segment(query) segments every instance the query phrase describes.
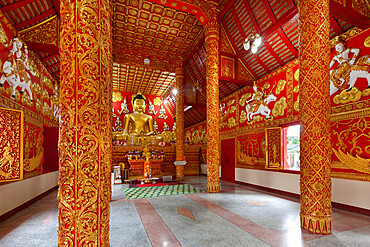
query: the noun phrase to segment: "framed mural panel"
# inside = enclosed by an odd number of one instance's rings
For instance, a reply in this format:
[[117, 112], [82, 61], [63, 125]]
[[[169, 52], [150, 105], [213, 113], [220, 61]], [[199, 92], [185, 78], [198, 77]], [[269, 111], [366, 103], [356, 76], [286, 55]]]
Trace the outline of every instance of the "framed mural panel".
[[282, 167], [282, 132], [281, 127], [275, 127], [273, 128], [266, 128], [265, 130], [266, 150], [266, 164], [265, 168], [268, 169], [281, 169]]
[[0, 108], [0, 182], [6, 182], [23, 179], [23, 130], [24, 118], [23, 111], [4, 108]]

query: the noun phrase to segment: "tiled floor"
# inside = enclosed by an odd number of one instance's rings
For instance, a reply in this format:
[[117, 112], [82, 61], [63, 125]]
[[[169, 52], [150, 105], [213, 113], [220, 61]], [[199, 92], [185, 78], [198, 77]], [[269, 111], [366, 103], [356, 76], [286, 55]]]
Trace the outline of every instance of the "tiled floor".
[[[113, 185], [111, 208], [110, 233], [110, 243], [112, 247], [166, 246], [171, 247], [182, 246], [186, 247], [225, 246], [311, 246], [333, 246], [337, 247], [346, 246], [370, 246], [370, 217], [341, 210], [333, 209], [333, 234], [326, 236], [314, 235], [300, 229], [299, 222], [299, 214], [300, 206], [297, 200], [275, 195], [232, 183], [222, 182], [221, 187], [221, 193], [202, 193], [133, 200], [127, 200], [123, 198], [123, 189], [125, 185]], [[48, 247], [57, 245], [57, 207], [56, 192], [53, 192], [21, 212], [0, 224], [0, 246], [13, 247], [23, 246]], [[206, 190], [206, 177], [186, 177], [185, 182], [195, 187]]]

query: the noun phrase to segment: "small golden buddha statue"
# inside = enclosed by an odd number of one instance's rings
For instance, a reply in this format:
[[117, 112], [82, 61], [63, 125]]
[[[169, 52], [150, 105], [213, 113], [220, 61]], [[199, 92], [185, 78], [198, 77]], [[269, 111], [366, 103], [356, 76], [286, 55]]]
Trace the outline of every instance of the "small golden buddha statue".
[[163, 139], [159, 136], [156, 136], [153, 126], [153, 121], [154, 123], [153, 117], [144, 113], [146, 108], [145, 99], [139, 92], [133, 99], [132, 104], [133, 102], [133, 109], [134, 113], [129, 113], [124, 116], [124, 120], [123, 131], [115, 134], [115, 138], [119, 140], [126, 140], [130, 139], [137, 143], [144, 144], [151, 142], [159, 142]]

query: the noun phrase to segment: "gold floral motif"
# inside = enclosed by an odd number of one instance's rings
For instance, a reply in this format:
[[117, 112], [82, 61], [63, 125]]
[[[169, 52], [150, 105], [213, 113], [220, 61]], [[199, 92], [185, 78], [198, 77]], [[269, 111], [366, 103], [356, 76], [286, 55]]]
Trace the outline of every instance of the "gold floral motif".
[[330, 58], [329, 35], [330, 28], [329, 13], [329, 0], [304, 0], [298, 2], [300, 30], [301, 29], [299, 47], [300, 45], [299, 73], [300, 95], [301, 99], [299, 103], [300, 121], [302, 130], [300, 142], [301, 146], [301, 160], [300, 165], [301, 171], [300, 175], [301, 205], [300, 220], [301, 218], [301, 227], [306, 230], [318, 234], [330, 234], [332, 230], [331, 186], [331, 172], [330, 161], [331, 157], [330, 112], [330, 75], [329, 68]]
[[362, 96], [366, 97], [370, 95], [370, 88], [367, 88], [362, 91]]
[[285, 97], [281, 97], [279, 100], [279, 101], [276, 102], [272, 111], [273, 116], [275, 117], [279, 116], [283, 116], [286, 108], [287, 108], [286, 98]]
[[299, 105], [300, 97], [298, 94], [296, 102], [294, 104], [294, 109], [295, 111], [299, 112]]
[[231, 106], [230, 110], [230, 114], [234, 113], [236, 110], [237, 109], [236, 106]]
[[[3, 94], [5, 92], [5, 88], [4, 87], [0, 87], [0, 94]], [[0, 65], [0, 67], [1, 67], [1, 66]]]
[[13, 88], [12, 87], [8, 87], [6, 90], [6, 94], [12, 99], [16, 102], [19, 102], [21, 97], [20, 98], [20, 94], [18, 90], [15, 90], [15, 97], [12, 96], [13, 92]]
[[246, 93], [242, 95], [239, 100], [239, 105], [241, 106], [245, 106], [245, 103], [247, 99], [251, 97], [251, 93]]
[[357, 155], [354, 157], [347, 152], [346, 154], [339, 150], [338, 151], [333, 148], [334, 149], [332, 149], [334, 153], [338, 158], [341, 162], [342, 162], [348, 167], [357, 171], [365, 173], [370, 174], [370, 159], [368, 159], [362, 158]]
[[24, 92], [22, 95], [22, 99], [21, 100], [22, 104], [28, 107], [32, 107], [34, 104], [32, 100], [31, 102], [30, 95], [29, 97], [28, 92]]
[[241, 124], [245, 122], [247, 119], [246, 112], [243, 110], [242, 109], [240, 116], [240, 120], [239, 120]]
[[158, 106], [162, 105], [162, 101], [160, 97], [156, 97], [153, 101], [153, 104], [157, 106]]
[[370, 47], [370, 36], [369, 36], [365, 39], [364, 44], [365, 47]]
[[299, 81], [299, 67], [294, 73], [294, 79], [297, 81]]
[[113, 102], [118, 102], [123, 100], [123, 97], [121, 93], [119, 92], [113, 92], [112, 97]]
[[206, 93], [207, 99], [207, 192], [220, 192], [219, 169], [219, 98], [219, 82], [218, 78], [219, 70], [219, 24], [217, 20], [208, 23], [205, 27], [205, 33], [206, 51], [207, 57], [206, 61], [207, 95]]
[[333, 101], [336, 104], [343, 104], [357, 101], [361, 99], [362, 92], [357, 87], [353, 87], [350, 91], [346, 90], [344, 90], [338, 95], [334, 96]]
[[236, 122], [234, 117], [232, 117], [228, 119], [227, 127], [228, 126], [230, 128], [235, 127], [236, 126]]
[[30, 69], [34, 74], [35, 77], [39, 77], [40, 76], [38, 67], [37, 66], [33, 58], [31, 57], [29, 57], [28, 60], [28, 65]]
[[40, 99], [36, 97], [35, 104], [36, 106], [36, 110], [39, 114], [41, 112], [42, 108], [42, 103]]
[[25, 41], [28, 41], [43, 44], [53, 45], [58, 46], [59, 36], [59, 25], [58, 16], [56, 15], [50, 18], [49, 18], [43, 22], [40, 23], [31, 27], [20, 31], [22, 39]]
[[233, 100], [229, 100], [227, 103], [227, 106], [230, 106], [234, 104], [235, 103], [235, 99], [231, 99]]
[[42, 91], [41, 87], [39, 83], [33, 82], [31, 85], [31, 89], [34, 94], [39, 95], [40, 95]]
[[0, 43], [2, 44], [6, 47], [10, 46], [9, 45], [9, 40], [2, 26], [2, 24], [0, 24]]
[[[185, 159], [185, 137], [184, 114], [184, 83], [185, 85], [184, 78], [184, 70], [181, 66], [180, 68], [176, 68], [175, 72], [176, 78], [177, 95], [176, 96], [176, 160], [179, 161], [184, 161]], [[181, 173], [183, 174], [176, 174], [183, 178], [185, 174]], [[184, 171], [183, 169], [178, 172]]]
[[[22, 111], [14, 110], [10, 109], [0, 108], [0, 174], [0, 182], [5, 182], [15, 180], [23, 179], [23, 125], [24, 117]], [[11, 136], [9, 133], [12, 132]]]
[[276, 91], [275, 89], [275, 94], [277, 94], [277, 95], [281, 93], [284, 89], [286, 84], [286, 81], [284, 80], [280, 80], [277, 82]]
[[294, 86], [293, 92], [295, 93], [299, 93], [299, 86], [298, 84], [295, 88]]
[[79, 0], [75, 1], [61, 0], [60, 5], [60, 22], [61, 26], [60, 39], [61, 76], [60, 85], [60, 99], [59, 156], [60, 166], [58, 199], [59, 203], [59, 209], [58, 246], [109, 246], [109, 224], [110, 212], [109, 203], [111, 196], [110, 184], [112, 157], [112, 61], [112, 2], [104, 0], [100, 1]]
[[53, 83], [48, 76], [43, 76], [42, 78], [43, 84], [49, 88], [49, 89], [53, 89]]
[[45, 89], [44, 88], [42, 98], [45, 100], [49, 101], [50, 99], [50, 97], [48, 91]]

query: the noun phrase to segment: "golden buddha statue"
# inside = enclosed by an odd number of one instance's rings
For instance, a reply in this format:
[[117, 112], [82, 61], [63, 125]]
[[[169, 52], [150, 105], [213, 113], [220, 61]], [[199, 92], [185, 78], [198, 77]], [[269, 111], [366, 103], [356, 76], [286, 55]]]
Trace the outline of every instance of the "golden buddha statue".
[[130, 140], [137, 144], [138, 143], [143, 145], [149, 143], [153, 143], [162, 141], [162, 137], [156, 135], [153, 126], [153, 121], [154, 123], [153, 117], [144, 113], [146, 107], [145, 98], [139, 92], [132, 100], [133, 109], [134, 113], [125, 114], [124, 119], [123, 132], [114, 133], [114, 138], [118, 140], [124, 140], [128, 141]]

